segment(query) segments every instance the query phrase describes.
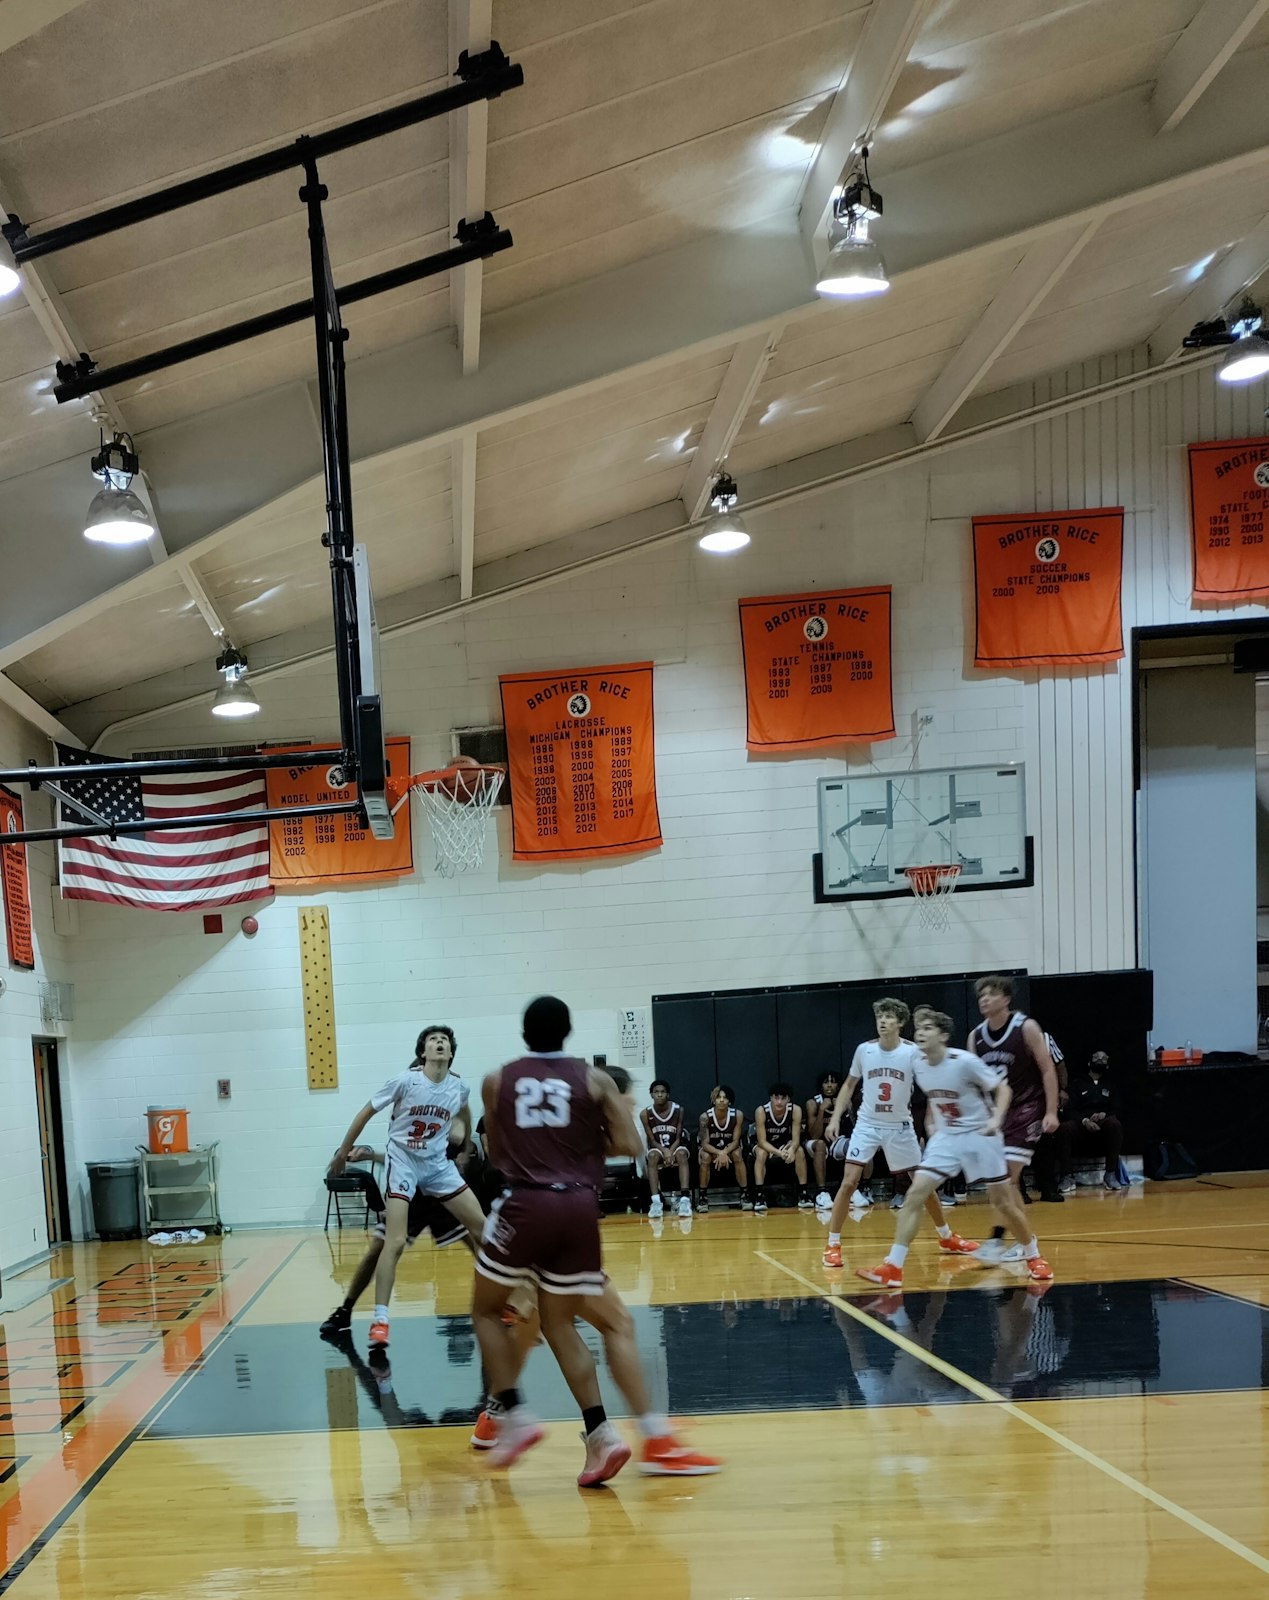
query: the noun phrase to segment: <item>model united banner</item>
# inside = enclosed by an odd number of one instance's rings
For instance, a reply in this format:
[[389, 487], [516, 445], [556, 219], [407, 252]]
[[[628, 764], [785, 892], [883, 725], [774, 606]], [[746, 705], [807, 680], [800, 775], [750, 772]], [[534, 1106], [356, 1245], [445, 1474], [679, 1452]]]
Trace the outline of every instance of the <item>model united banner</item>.
[[894, 738], [891, 664], [891, 590], [888, 586], [742, 599], [739, 608], [747, 706], [747, 745], [750, 750], [807, 750], [823, 746]]
[[[31, 913], [26, 849], [25, 845], [9, 845], [0, 850], [0, 870], [3, 886], [3, 906], [6, 926], [8, 954], [13, 966], [34, 969]], [[18, 833], [24, 831], [22, 802], [19, 796], [0, 786], [0, 833]]]
[[1124, 513], [1122, 507], [1023, 515], [977, 517], [973, 522], [976, 599], [975, 666], [986, 668], [1094, 664], [1116, 660], [1124, 655], [1121, 614], [1121, 593]]
[[1269, 438], [1189, 445], [1190, 501], [1194, 600], [1221, 602], [1257, 599], [1269, 596], [1269, 548], [1266, 544], [1266, 513], [1269, 509]]
[[[395, 814], [395, 837], [380, 841], [362, 827], [354, 814], [283, 818], [269, 824], [269, 877], [275, 886], [352, 883], [385, 879], [409, 874], [413, 871], [410, 805], [406, 803]], [[333, 787], [329, 763], [336, 747], [312, 744], [294, 747], [297, 759], [295, 767], [267, 769], [269, 807], [347, 803], [357, 798], [353, 786]], [[410, 774], [410, 739], [393, 737], [385, 740], [390, 777]]]
[[643, 851], [662, 844], [656, 793], [654, 743], [653, 663], [645, 662], [550, 673], [521, 673], [500, 677], [513, 819], [513, 859], [520, 861], [574, 861]]

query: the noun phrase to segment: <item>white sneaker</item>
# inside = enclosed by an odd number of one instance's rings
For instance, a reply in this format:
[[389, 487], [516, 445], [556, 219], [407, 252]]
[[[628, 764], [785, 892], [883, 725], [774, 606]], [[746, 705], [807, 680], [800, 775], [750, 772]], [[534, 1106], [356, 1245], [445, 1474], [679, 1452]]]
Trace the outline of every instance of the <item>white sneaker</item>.
[[1021, 1262], [1025, 1260], [1025, 1253], [1023, 1247], [1019, 1244], [1015, 1243], [1005, 1248], [1000, 1258], [1001, 1262], [1006, 1263]]
[[832, 1199], [826, 1190], [822, 1189], [815, 1198], [815, 1206], [817, 1210], [831, 1210], [832, 1204]]
[[850, 1203], [852, 1207], [867, 1207], [873, 1204], [871, 1195], [865, 1189], [857, 1189], [851, 1197]]
[[905, 1202], [905, 1194], [897, 1193], [892, 1196], [889, 1206], [890, 1211], [898, 1211], [902, 1209]]
[[650, 1219], [660, 1219], [663, 1215], [663, 1204], [661, 1196], [658, 1194], [652, 1197], [648, 1213], [647, 1214]]
[[1077, 1189], [1076, 1179], [1073, 1175], [1069, 1175], [1062, 1179], [1058, 1191], [1064, 1195], [1069, 1195], [1075, 1193]]
[[586, 1447], [586, 1457], [584, 1467], [577, 1480], [580, 1487], [598, 1486], [615, 1476], [629, 1460], [632, 1452], [611, 1423], [606, 1421], [588, 1435], [583, 1432], [581, 1436]]
[[681, 1194], [678, 1203], [678, 1215], [680, 1218], [691, 1217], [693, 1213], [691, 1201], [689, 1196], [685, 1194]]
[[974, 1260], [981, 1264], [998, 1264], [1003, 1258], [1007, 1247], [1004, 1241], [1000, 1239], [988, 1238], [980, 1244], [978, 1251], [974, 1253]]
[[939, 1190], [938, 1197], [944, 1209], [954, 1208], [959, 1203], [958, 1197], [954, 1191], [943, 1192]]
[[487, 1453], [487, 1459], [493, 1468], [509, 1467], [522, 1455], [544, 1437], [544, 1430], [534, 1415], [521, 1405], [495, 1419], [498, 1436], [493, 1448]]

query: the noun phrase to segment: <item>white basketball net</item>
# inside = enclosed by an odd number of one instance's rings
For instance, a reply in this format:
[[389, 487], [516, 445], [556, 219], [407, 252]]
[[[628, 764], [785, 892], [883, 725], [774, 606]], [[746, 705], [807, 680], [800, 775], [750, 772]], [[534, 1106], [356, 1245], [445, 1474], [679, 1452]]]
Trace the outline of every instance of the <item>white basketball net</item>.
[[945, 931], [949, 923], [950, 898], [954, 892], [962, 870], [959, 865], [912, 867], [903, 869], [917, 902], [922, 927], [932, 931]]
[[440, 876], [449, 877], [479, 868], [483, 862], [488, 819], [502, 785], [505, 773], [499, 768], [453, 768], [443, 778], [415, 784], [412, 790], [428, 815], [436, 856], [435, 869]]

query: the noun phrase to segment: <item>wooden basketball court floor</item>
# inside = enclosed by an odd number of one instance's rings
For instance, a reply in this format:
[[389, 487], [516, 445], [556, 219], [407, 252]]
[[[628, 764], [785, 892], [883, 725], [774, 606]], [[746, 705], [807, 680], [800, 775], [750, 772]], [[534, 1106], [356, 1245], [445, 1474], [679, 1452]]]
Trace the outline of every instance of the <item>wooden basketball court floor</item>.
[[[579, 1420], [544, 1349], [533, 1353], [524, 1381], [529, 1399], [553, 1424], [546, 1442], [508, 1474], [493, 1474], [467, 1445], [481, 1385], [469, 1322], [470, 1256], [422, 1245], [405, 1258], [397, 1287], [389, 1375], [366, 1365], [364, 1309], [344, 1349], [317, 1336], [365, 1243], [361, 1232], [241, 1232], [197, 1246], [77, 1245], [5, 1287], [31, 1303], [4, 1316], [0, 1374], [0, 1515], [5, 1535], [2, 1589], [18, 1599], [262, 1595], [446, 1599], [498, 1595], [696, 1600], [933, 1593], [945, 1596], [1250, 1596], [1269, 1590], [1269, 1175], [1241, 1175], [1114, 1194], [1088, 1193], [1032, 1211], [1058, 1278], [1043, 1294], [1009, 1269], [938, 1260], [928, 1234], [912, 1252], [904, 1296], [879, 1296], [850, 1274], [821, 1269], [822, 1225], [807, 1212], [709, 1213], [689, 1225], [619, 1217], [604, 1224], [609, 1272], [634, 1309], [654, 1388], [697, 1445], [726, 1458], [720, 1476], [676, 1482], [623, 1473], [610, 1490], [578, 1491]], [[880, 1209], [853, 1226], [844, 1239], [849, 1266], [872, 1264], [889, 1242], [892, 1218]], [[973, 1203], [955, 1217], [962, 1232], [983, 1226], [987, 1212]]]

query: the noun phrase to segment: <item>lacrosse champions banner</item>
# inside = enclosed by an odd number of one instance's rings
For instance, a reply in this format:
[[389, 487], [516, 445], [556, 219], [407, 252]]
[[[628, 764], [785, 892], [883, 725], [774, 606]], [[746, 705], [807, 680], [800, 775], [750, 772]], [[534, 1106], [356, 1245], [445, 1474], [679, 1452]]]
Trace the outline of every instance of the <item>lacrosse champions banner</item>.
[[[395, 836], [390, 840], [377, 840], [353, 814], [283, 818], [269, 823], [269, 878], [275, 886], [351, 883], [405, 876], [413, 871], [410, 800], [395, 812]], [[267, 769], [269, 807], [343, 803], [357, 798], [353, 786], [333, 788], [329, 780], [329, 759], [335, 747], [316, 745], [295, 746], [296, 766]], [[390, 737], [385, 740], [389, 773], [395, 779], [410, 773], [410, 739]]]
[[822, 746], [890, 739], [895, 736], [891, 666], [891, 590], [888, 586], [741, 599], [739, 607], [747, 707], [747, 747], [751, 750], [807, 750]]
[[976, 608], [975, 666], [986, 668], [1094, 664], [1116, 660], [1124, 656], [1121, 614], [1121, 593], [1124, 511], [1120, 507], [1018, 516], [988, 516], [973, 519]]
[[513, 859], [520, 861], [576, 861], [648, 850], [662, 844], [656, 792], [654, 742], [653, 663], [646, 662], [551, 673], [521, 673], [500, 677], [513, 819]]
[[1189, 445], [1191, 532], [1193, 555], [1193, 600], [1223, 602], [1269, 598], [1269, 547], [1266, 543], [1266, 514], [1269, 510], [1269, 438]]

